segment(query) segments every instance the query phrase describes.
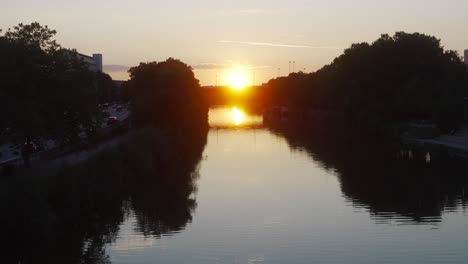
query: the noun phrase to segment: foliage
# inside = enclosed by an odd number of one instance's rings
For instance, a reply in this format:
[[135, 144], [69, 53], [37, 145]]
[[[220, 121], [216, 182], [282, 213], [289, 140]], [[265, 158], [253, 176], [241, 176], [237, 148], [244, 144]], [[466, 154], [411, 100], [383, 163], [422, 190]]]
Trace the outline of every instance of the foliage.
[[129, 102], [131, 98], [131, 85], [129, 81], [125, 81], [121, 84], [120, 91], [121, 91], [121, 95], [120, 99], [125, 102]]
[[98, 72], [97, 75], [97, 91], [98, 101], [100, 104], [114, 101], [117, 97], [117, 87], [110, 75], [107, 74], [102, 72]]
[[37, 137], [48, 138], [60, 135], [65, 141], [72, 141], [78, 139], [81, 132], [86, 132], [90, 133], [96, 129], [97, 123], [96, 117], [97, 111], [95, 80], [94, 74], [88, 70], [87, 66], [77, 55], [76, 51], [62, 48], [54, 39], [56, 31], [35, 22], [28, 25], [20, 24], [4, 33], [0, 38], [0, 96], [0, 131], [8, 128], [18, 135], [29, 137]]
[[191, 67], [180, 61], [175, 59], [170, 58], [165, 61], [159, 62], [140, 63], [140, 65], [129, 70], [130, 78], [129, 82], [132, 107], [133, 120], [137, 125], [152, 124], [159, 126], [180, 126], [188, 128], [195, 126], [205, 125], [207, 121], [207, 108], [205, 104], [202, 100], [200, 82], [195, 78]]
[[280, 103], [300, 107], [344, 113], [349, 118], [372, 127], [399, 121], [417, 119], [431, 119], [444, 129], [456, 126], [463, 119], [463, 99], [467, 94], [468, 75], [464, 64], [456, 52], [444, 50], [438, 38], [417, 33], [411, 34], [398, 31], [394, 36], [384, 35], [371, 44], [365, 43], [354, 44], [330, 64], [311, 74], [295, 73], [288, 76], [272, 80], [267, 84], [271, 91], [270, 103]]

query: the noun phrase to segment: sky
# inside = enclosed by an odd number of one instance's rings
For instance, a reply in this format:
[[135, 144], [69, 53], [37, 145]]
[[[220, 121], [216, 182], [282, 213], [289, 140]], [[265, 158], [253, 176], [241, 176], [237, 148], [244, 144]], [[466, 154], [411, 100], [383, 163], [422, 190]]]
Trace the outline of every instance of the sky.
[[314, 71], [329, 63], [353, 43], [374, 41], [383, 33], [393, 34], [398, 31], [417, 32], [433, 35], [441, 39], [445, 48], [458, 51], [461, 56], [464, 49], [468, 49], [468, 0], [395, 0], [391, 1], [375, 0], [233, 0], [173, 0], [169, 1], [153, 0], [72, 0], [0, 0], [0, 29], [5, 30], [20, 23], [38, 22], [58, 31], [56, 38], [61, 45], [67, 48], [75, 48], [82, 54], [103, 53], [104, 70], [117, 80], [128, 79], [127, 69], [142, 62], [165, 60], [169, 57], [177, 58], [192, 66], [202, 85], [222, 85], [228, 82], [228, 75], [232, 68], [242, 68], [254, 84], [260, 84], [280, 75], [286, 75], [290, 72], [289, 61], [295, 61], [294, 71]]

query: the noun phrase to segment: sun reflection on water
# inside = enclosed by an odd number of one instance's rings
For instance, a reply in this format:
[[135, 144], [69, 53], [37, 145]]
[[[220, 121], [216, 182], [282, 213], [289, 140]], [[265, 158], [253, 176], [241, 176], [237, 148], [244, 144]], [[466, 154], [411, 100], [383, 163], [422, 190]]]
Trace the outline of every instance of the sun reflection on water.
[[236, 107], [233, 107], [231, 113], [233, 121], [236, 126], [238, 126], [242, 125], [245, 121], [245, 113], [243, 111]]
[[252, 114], [245, 110], [239, 106], [223, 106], [221, 107], [214, 107], [210, 109], [209, 114], [209, 121], [210, 127], [215, 128], [245, 128], [253, 126], [258, 126], [262, 125], [263, 121], [262, 117], [259, 115]]

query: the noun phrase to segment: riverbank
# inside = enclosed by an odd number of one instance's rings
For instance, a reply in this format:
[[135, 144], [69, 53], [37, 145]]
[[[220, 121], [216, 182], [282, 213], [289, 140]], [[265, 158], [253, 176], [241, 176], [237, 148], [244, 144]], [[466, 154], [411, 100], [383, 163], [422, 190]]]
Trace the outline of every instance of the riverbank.
[[432, 153], [443, 153], [447, 155], [461, 157], [459, 158], [468, 159], [468, 126], [464, 126], [459, 129], [451, 133], [427, 138], [422, 138], [403, 136], [402, 138], [402, 142], [410, 147]]
[[103, 148], [87, 159], [73, 164], [63, 164], [57, 169], [43, 168], [32, 170], [22, 170], [12, 176], [2, 178], [0, 186], [0, 208], [9, 215], [0, 219], [0, 225], [7, 231], [0, 239], [0, 244], [4, 245], [7, 253], [5, 257], [7, 263], [82, 263], [84, 259], [90, 259], [89, 263], [105, 263], [106, 257], [103, 247], [114, 239], [119, 227], [130, 207], [149, 222], [144, 226], [151, 232], [164, 232], [156, 228], [167, 222], [168, 229], [179, 229], [190, 221], [192, 211], [196, 205], [195, 200], [191, 197], [196, 189], [194, 181], [197, 177], [197, 165], [201, 158], [206, 141], [206, 131], [189, 139], [158, 129], [144, 129], [131, 132], [117, 144]]
[[277, 114], [272, 119], [270, 114], [270, 118], [264, 118], [264, 124], [276, 131], [292, 131], [296, 130], [300, 133], [306, 131], [312, 131], [322, 133], [323, 137], [329, 138], [333, 137], [348, 138], [351, 140], [360, 140], [364, 142], [375, 142], [375, 144], [391, 146], [394, 148], [400, 148], [417, 151], [424, 154], [428, 153], [468, 159], [468, 125], [461, 128], [448, 134], [444, 134], [435, 124], [428, 122], [407, 122], [384, 124], [372, 126], [365, 122], [361, 123], [346, 119], [342, 116], [329, 114], [318, 111], [312, 111], [301, 113], [297, 113], [287, 109], [285, 113]]
[[[122, 120], [117, 123], [110, 126], [103, 126], [94, 137], [81, 144], [54, 147], [32, 154], [31, 161], [34, 168], [41, 167], [51, 167], [59, 163], [76, 164], [77, 162], [85, 160], [89, 156], [105, 147], [117, 144], [129, 134], [129, 120], [128, 117], [126, 119]], [[23, 166], [23, 159], [17, 155], [15, 157], [0, 161], [0, 175], [7, 175], [12, 173], [14, 169], [21, 169]]]
[[[31, 158], [34, 161], [42, 162], [64, 156], [74, 152], [81, 152], [82, 150], [91, 149], [100, 144], [125, 132], [129, 129], [129, 113], [127, 104], [115, 103], [113, 104], [107, 104], [100, 106], [105, 114], [104, 117], [114, 117], [117, 121], [111, 124], [104, 119], [96, 133], [91, 137], [93, 138], [83, 139], [81, 143], [73, 144], [63, 145], [54, 140], [48, 140], [35, 147], [37, 148]], [[3, 142], [0, 146], [0, 175], [2, 175], [2, 171], [5, 167], [9, 170], [14, 167], [20, 167], [23, 163], [19, 149], [22, 145], [16, 139], [16, 143], [11, 142], [7, 143]]]

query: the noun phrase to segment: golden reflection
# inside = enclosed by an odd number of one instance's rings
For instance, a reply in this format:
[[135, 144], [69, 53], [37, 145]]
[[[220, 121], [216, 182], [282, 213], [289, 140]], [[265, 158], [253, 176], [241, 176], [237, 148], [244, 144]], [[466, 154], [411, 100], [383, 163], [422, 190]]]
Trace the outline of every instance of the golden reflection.
[[233, 107], [231, 113], [233, 121], [236, 126], [238, 126], [242, 125], [245, 121], [245, 113], [243, 111], [236, 107]]
[[263, 123], [261, 116], [257, 115], [253, 115], [246, 111], [240, 106], [233, 105], [231, 106], [215, 107], [210, 109], [209, 114], [209, 123], [211, 127], [223, 127], [227, 128], [231, 127], [238, 128], [243, 127], [258, 126]]

